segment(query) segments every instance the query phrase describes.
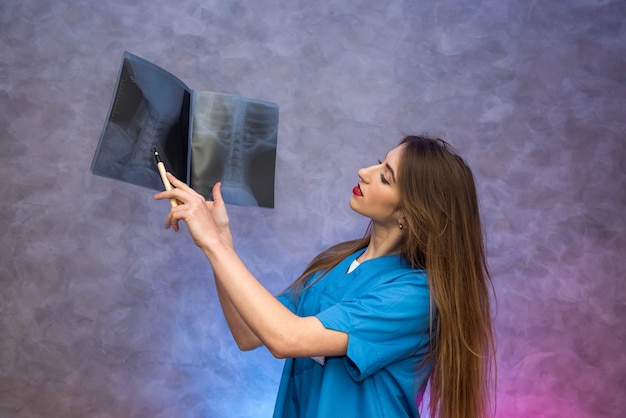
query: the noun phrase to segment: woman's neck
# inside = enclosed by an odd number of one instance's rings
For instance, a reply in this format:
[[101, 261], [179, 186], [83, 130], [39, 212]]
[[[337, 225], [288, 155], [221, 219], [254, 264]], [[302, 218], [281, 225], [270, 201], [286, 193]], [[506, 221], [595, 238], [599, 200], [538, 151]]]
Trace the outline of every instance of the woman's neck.
[[400, 252], [400, 243], [402, 236], [402, 231], [398, 229], [396, 230], [383, 229], [379, 228], [373, 228], [369, 244], [361, 255], [356, 259], [360, 262], [376, 258], [398, 253]]

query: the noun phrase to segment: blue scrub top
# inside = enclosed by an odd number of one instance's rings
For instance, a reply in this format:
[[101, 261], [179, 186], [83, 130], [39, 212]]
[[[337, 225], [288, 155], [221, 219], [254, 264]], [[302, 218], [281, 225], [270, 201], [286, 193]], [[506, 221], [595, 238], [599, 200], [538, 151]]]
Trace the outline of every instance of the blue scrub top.
[[430, 338], [430, 300], [426, 273], [422, 270], [415, 270], [398, 254], [364, 261], [352, 273], [347, 273], [349, 265], [365, 250], [361, 250], [348, 257], [302, 293], [296, 301], [288, 292], [278, 299], [293, 312], [300, 316], [316, 316], [326, 328], [348, 333], [347, 356], [327, 357], [323, 365], [309, 358], [286, 359], [274, 413], [274, 418], [350, 418], [418, 417], [417, 402], [418, 392], [424, 388], [432, 365], [424, 361]]

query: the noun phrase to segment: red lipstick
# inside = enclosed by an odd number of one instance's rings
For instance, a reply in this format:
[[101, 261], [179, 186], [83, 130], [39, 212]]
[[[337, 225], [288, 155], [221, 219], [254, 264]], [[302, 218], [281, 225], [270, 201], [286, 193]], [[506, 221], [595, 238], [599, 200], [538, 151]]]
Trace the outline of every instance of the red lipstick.
[[360, 185], [357, 184], [352, 190], [354, 195], [359, 196], [363, 196], [360, 186]]

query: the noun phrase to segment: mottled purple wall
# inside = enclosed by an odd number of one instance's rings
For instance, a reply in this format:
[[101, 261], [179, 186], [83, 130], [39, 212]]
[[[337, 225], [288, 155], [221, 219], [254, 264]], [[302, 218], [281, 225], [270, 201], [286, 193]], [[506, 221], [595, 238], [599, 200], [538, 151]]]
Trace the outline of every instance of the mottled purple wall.
[[452, 141], [474, 168], [484, 210], [489, 253], [498, 299], [498, 417], [621, 417], [626, 409], [626, 289], [626, 145], [626, 4], [621, 0], [524, 1], [508, 0], [418, 2], [406, 0], [372, 1], [120, 1], [0, 0], [0, 417], [270, 417], [282, 363], [263, 350], [240, 354], [230, 338], [219, 310], [209, 266], [185, 234], [162, 230], [168, 204], [153, 201], [151, 191], [91, 175], [89, 168], [111, 97], [122, 53], [126, 49], [173, 72], [195, 89], [231, 93], [277, 102], [281, 107], [275, 209], [232, 207], [231, 218], [238, 249], [251, 270], [275, 293], [292, 280], [316, 252], [334, 242], [361, 235], [367, 222], [351, 212], [347, 204], [358, 168], [376, 161], [407, 132], [429, 132]]

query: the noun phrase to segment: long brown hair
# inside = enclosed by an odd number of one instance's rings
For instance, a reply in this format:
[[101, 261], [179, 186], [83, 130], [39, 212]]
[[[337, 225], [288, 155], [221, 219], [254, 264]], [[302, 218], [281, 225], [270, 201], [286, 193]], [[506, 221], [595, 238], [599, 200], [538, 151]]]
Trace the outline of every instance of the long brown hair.
[[[397, 179], [400, 195], [400, 203], [406, 222], [400, 253], [412, 267], [426, 269], [433, 305], [434, 338], [429, 355], [434, 364], [430, 376], [430, 413], [432, 417], [447, 418], [470, 418], [487, 416], [490, 408], [489, 400], [492, 388], [492, 366], [495, 362], [495, 349], [491, 317], [490, 298], [492, 287], [484, 249], [482, 228], [474, 179], [468, 166], [445, 141], [421, 136], [406, 136], [401, 143], [404, 147], [400, 161]], [[289, 287], [298, 295], [314, 272], [327, 272], [349, 255], [369, 245], [371, 225], [363, 238], [338, 244], [323, 252], [313, 259], [301, 276]]]

